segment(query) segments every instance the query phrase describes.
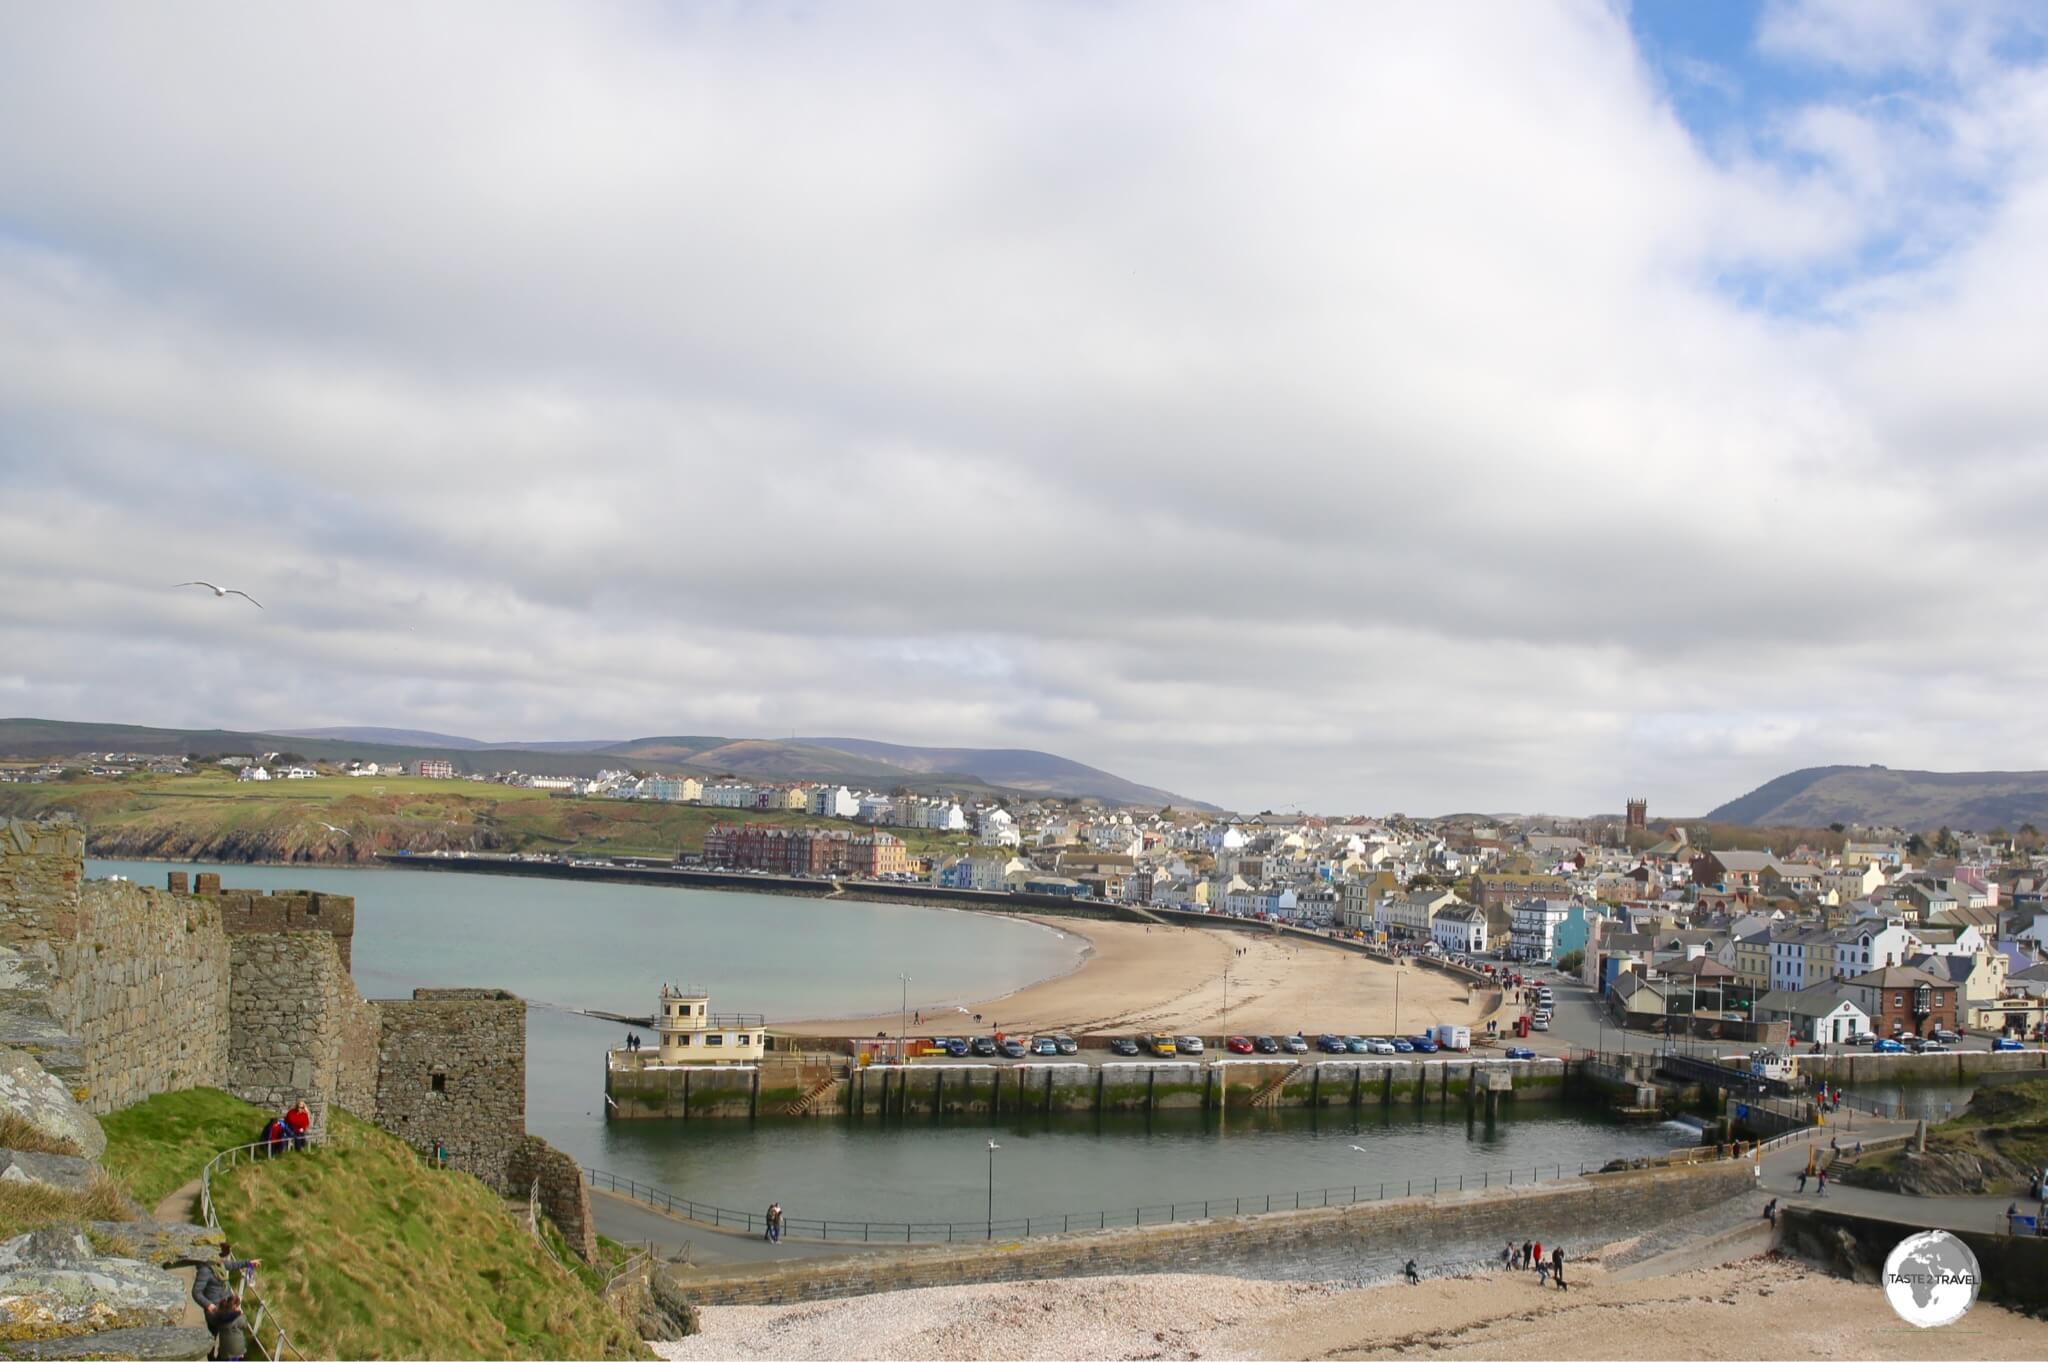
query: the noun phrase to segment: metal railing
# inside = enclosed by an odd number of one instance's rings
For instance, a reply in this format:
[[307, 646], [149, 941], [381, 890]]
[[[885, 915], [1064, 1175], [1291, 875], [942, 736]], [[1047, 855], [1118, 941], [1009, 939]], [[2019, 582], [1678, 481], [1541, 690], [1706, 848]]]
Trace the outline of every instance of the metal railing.
[[[256, 1311], [252, 1314], [245, 1310], [251, 1338], [260, 1354], [275, 1361], [288, 1353], [301, 1362], [307, 1362], [306, 1356], [292, 1340], [277, 1312], [257, 1288], [253, 1272], [245, 1272], [239, 1285], [239, 1296], [256, 1298]], [[242, 1162], [285, 1157], [305, 1151], [292, 1149], [290, 1142], [261, 1141], [224, 1150], [202, 1168], [200, 1198], [203, 1223], [207, 1229], [224, 1234], [217, 1218], [211, 1182], [216, 1172], [231, 1170]], [[308, 1145], [325, 1144], [328, 1139], [326, 1132], [308, 1131], [303, 1138]], [[264, 1333], [266, 1323], [272, 1331], [270, 1341], [266, 1344]]]
[[[1188, 1200], [1126, 1208], [959, 1222], [877, 1222], [854, 1219], [814, 1219], [784, 1215], [784, 1237], [830, 1242], [899, 1243], [950, 1243], [995, 1238], [1015, 1238], [1342, 1206], [1434, 1193], [1525, 1186], [1583, 1176], [1606, 1167], [1606, 1160], [1440, 1175], [1429, 1175], [1285, 1192]], [[674, 1216], [717, 1229], [765, 1235], [765, 1213], [734, 1210], [705, 1203], [596, 1168], [582, 1170], [591, 1188], [617, 1193]], [[1714, 1147], [1701, 1146], [1699, 1162], [1720, 1158]]]

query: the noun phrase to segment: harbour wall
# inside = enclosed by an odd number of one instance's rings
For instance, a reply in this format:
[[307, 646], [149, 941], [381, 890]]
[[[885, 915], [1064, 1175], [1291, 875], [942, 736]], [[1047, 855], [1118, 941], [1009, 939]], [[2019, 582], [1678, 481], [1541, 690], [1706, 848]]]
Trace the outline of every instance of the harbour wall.
[[2048, 1071], [2048, 1048], [2012, 1052], [1963, 1051], [1917, 1054], [1836, 1053], [1798, 1056], [1799, 1071], [1816, 1082], [1825, 1081], [1852, 1088], [1859, 1083], [1969, 1083], [1982, 1075]]
[[798, 1064], [733, 1067], [607, 1068], [607, 1115], [614, 1120], [716, 1118], [773, 1115], [884, 1117], [988, 1115], [991, 1119], [1033, 1114], [1320, 1107], [1462, 1106], [1482, 1111], [1491, 1103], [1562, 1100], [1567, 1088], [1567, 1063], [1561, 1060], [1330, 1061], [1169, 1061], [871, 1065], [836, 1073]]
[[1272, 1277], [1285, 1275], [1342, 1279], [1386, 1273], [1408, 1256], [1432, 1265], [1514, 1237], [1536, 1237], [1581, 1252], [1705, 1210], [1751, 1190], [1755, 1165], [1741, 1158], [1600, 1174], [1525, 1187], [1451, 1192], [1354, 1205], [997, 1242], [969, 1247], [937, 1247], [679, 1276], [683, 1293], [698, 1305], [798, 1303], [911, 1288], [1123, 1274], [1199, 1271]]

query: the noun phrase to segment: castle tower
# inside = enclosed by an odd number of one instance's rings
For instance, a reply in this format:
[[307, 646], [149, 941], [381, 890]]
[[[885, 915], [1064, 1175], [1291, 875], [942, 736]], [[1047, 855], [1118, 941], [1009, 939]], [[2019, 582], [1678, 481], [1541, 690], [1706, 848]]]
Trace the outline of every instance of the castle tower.
[[1647, 830], [1647, 804], [1645, 799], [1634, 798], [1627, 801], [1626, 826], [1633, 830]]

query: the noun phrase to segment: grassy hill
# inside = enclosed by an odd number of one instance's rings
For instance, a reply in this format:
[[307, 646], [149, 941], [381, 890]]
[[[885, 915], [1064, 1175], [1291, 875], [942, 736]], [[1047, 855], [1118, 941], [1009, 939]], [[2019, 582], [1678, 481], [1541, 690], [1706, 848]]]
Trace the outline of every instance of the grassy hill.
[[409, 1147], [338, 1110], [329, 1117], [334, 1144], [308, 1153], [243, 1165], [215, 1182], [215, 1210], [237, 1252], [262, 1259], [261, 1288], [311, 1357], [619, 1358], [651, 1355], [585, 1281], [554, 1263], [491, 1190], [466, 1174], [428, 1169]]
[[1944, 826], [1983, 832], [1998, 828], [2013, 830], [2026, 823], [2048, 828], [2048, 772], [1939, 772], [1891, 769], [1879, 766], [1828, 766], [1803, 769], [1777, 778], [1707, 814], [1708, 820], [1753, 826], [1780, 825], [1825, 826], [1832, 823], [1886, 825], [1924, 831]]
[[1211, 807], [1050, 754], [1020, 750], [905, 747], [854, 739], [752, 739], [709, 736], [654, 736], [618, 742], [554, 742], [487, 744], [461, 736], [388, 728], [305, 729], [270, 732], [166, 728], [17, 718], [0, 720], [0, 757], [43, 759], [89, 752], [125, 751], [161, 755], [221, 755], [286, 750], [316, 761], [416, 762], [427, 757], [447, 760], [461, 774], [516, 770], [539, 774], [590, 775], [607, 766], [679, 774], [848, 782], [880, 788], [972, 798], [1048, 795], [1145, 806]]
[[[240, 782], [224, 771], [205, 770], [189, 776], [86, 777], [35, 785], [0, 785], [0, 817], [69, 810], [87, 823], [88, 853], [99, 856], [242, 862], [368, 862], [384, 852], [453, 850], [674, 856], [679, 850], [701, 851], [705, 829], [715, 823], [770, 822], [867, 827], [793, 812], [765, 813], [652, 802], [565, 798], [522, 787], [434, 780], [333, 777], [298, 781]], [[913, 855], [939, 855], [963, 849], [973, 840], [966, 835], [897, 828]]]

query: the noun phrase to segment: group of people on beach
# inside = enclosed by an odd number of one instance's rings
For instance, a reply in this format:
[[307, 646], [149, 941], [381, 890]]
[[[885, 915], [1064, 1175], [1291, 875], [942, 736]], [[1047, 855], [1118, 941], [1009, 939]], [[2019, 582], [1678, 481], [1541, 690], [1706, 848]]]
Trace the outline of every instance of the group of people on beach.
[[296, 1101], [284, 1114], [268, 1119], [256, 1143], [260, 1145], [264, 1154], [274, 1157], [291, 1150], [304, 1150], [308, 1145], [311, 1117], [305, 1101]]
[[1559, 1290], [1568, 1290], [1565, 1274], [1565, 1253], [1561, 1245], [1553, 1245], [1550, 1256], [1546, 1259], [1541, 1241], [1525, 1241], [1518, 1247], [1511, 1241], [1506, 1241], [1501, 1257], [1502, 1270], [1515, 1271], [1533, 1269], [1537, 1274], [1539, 1285], [1548, 1287], [1553, 1281]]

